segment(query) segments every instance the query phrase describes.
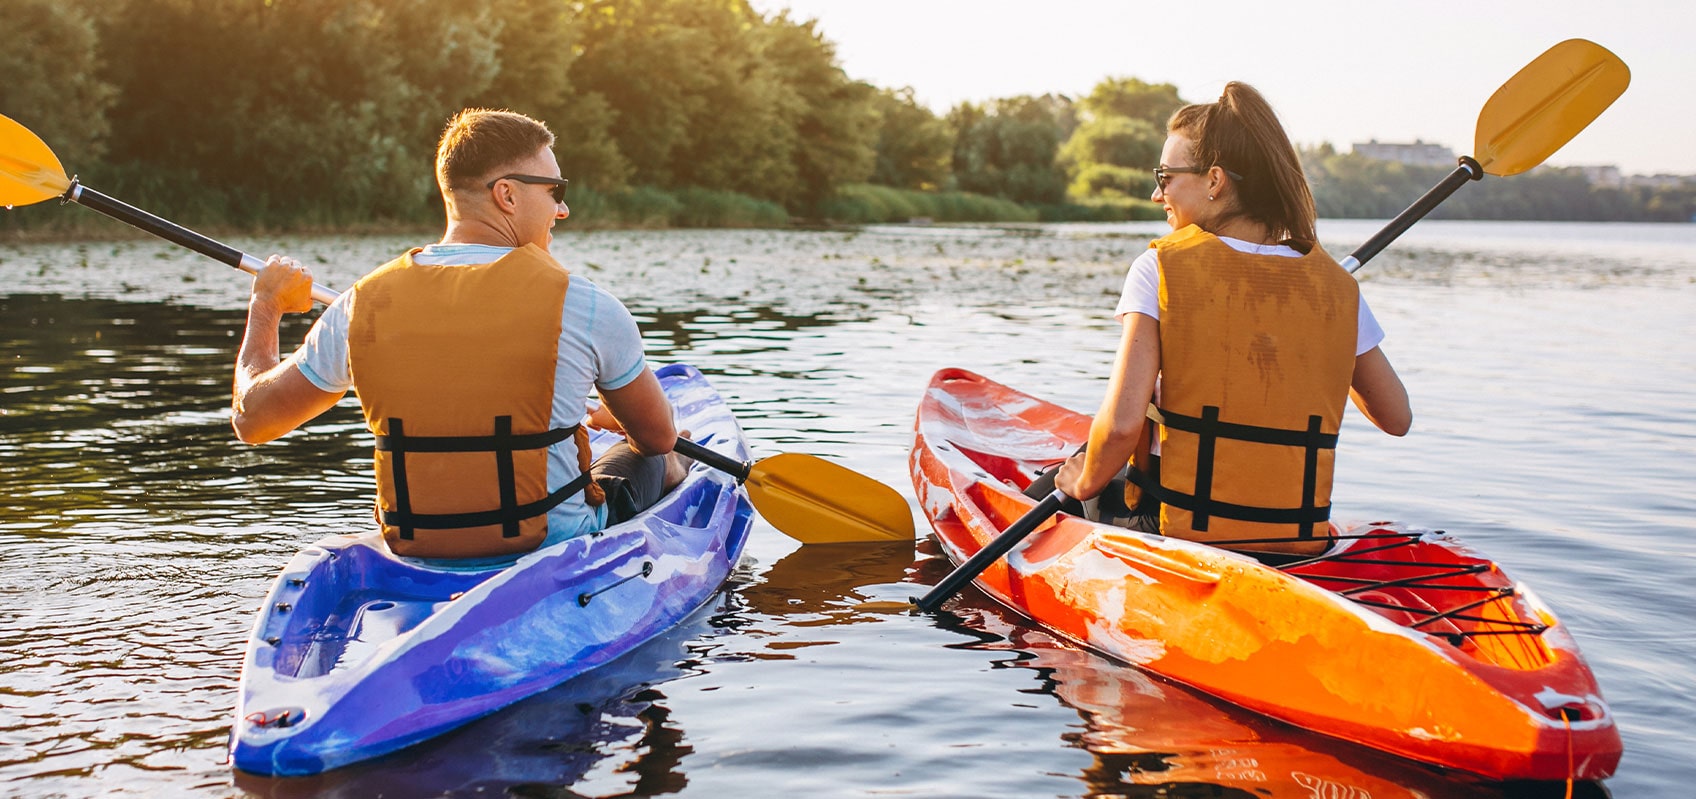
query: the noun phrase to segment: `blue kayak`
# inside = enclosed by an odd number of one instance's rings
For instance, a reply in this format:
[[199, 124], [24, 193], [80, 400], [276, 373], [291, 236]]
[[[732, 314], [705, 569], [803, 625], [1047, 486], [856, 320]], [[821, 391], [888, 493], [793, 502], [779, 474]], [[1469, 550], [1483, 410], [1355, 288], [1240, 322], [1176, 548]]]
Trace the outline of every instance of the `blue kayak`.
[[[247, 644], [230, 747], [233, 765], [242, 771], [283, 776], [312, 774], [391, 752], [434, 736], [591, 670], [671, 628], [717, 592], [739, 558], [753, 518], [752, 506], [733, 476], [697, 463], [681, 485], [637, 518], [598, 533], [548, 545], [504, 567], [473, 571], [430, 568], [392, 556], [377, 531], [328, 537], [304, 549], [287, 564], [267, 595]], [[674, 363], [656, 373], [693, 440], [739, 461], [750, 460], [742, 431], [722, 399], [695, 368]], [[619, 439], [597, 432], [597, 453]]]

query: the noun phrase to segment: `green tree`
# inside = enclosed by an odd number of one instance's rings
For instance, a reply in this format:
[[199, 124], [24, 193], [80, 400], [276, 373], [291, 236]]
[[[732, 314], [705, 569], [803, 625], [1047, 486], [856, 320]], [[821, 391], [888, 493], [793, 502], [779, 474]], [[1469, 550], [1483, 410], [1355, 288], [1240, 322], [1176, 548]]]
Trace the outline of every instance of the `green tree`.
[[1005, 198], [1025, 204], [1051, 204], [1063, 201], [1068, 179], [1055, 158], [1060, 144], [1076, 126], [1075, 111], [1070, 101], [1056, 94], [1039, 97], [1024, 96], [995, 100], [987, 108], [965, 103], [950, 111], [949, 120], [956, 132], [953, 165], [955, 177], [961, 190]]
[[878, 134], [875, 165], [870, 181], [876, 184], [908, 189], [937, 190], [944, 186], [950, 174], [952, 138], [947, 124], [928, 109], [918, 104], [910, 87], [896, 90], [883, 89], [876, 94], [873, 101], [878, 121]]
[[447, 116], [490, 87], [499, 70], [496, 41], [502, 26], [491, 10], [494, 0], [304, 0], [207, 3], [194, 0], [133, 0], [113, 6], [102, 20], [112, 82], [120, 86], [120, 100], [112, 111], [113, 159], [150, 166], [150, 176], [135, 187], [141, 194], [222, 191], [224, 216], [232, 221], [340, 221], [378, 217], [421, 218], [434, 194], [427, 164], [435, 138]]
[[755, 105], [740, 83], [728, 79], [751, 65], [745, 42], [736, 41], [742, 33], [734, 15], [746, 10], [745, 3], [716, 0], [693, 5], [683, 0], [594, 0], [576, 5], [581, 53], [571, 75], [580, 97], [600, 97], [613, 114], [609, 132], [628, 163], [630, 182], [668, 188], [687, 185], [710, 185], [730, 172], [714, 162], [723, 158], [723, 150], [707, 146], [713, 141], [740, 151], [740, 131], [726, 133], [726, 126], [738, 128], [750, 123]]
[[877, 128], [873, 101], [877, 90], [867, 83], [851, 80], [838, 64], [833, 47], [821, 37], [813, 21], [797, 23], [780, 14], [765, 27], [762, 50], [769, 65], [778, 72], [788, 92], [784, 105], [791, 113], [795, 143], [793, 158], [799, 182], [794, 193], [770, 198], [811, 214], [842, 185], [864, 182], [875, 169]]
[[[1431, 213], [1432, 218], [1509, 220], [1688, 221], [1688, 206], [1678, 202], [1681, 195], [1687, 204], [1693, 192], [1688, 186], [1652, 191], [1641, 188], [1616, 188], [1591, 185], [1582, 169], [1543, 167], [1509, 178], [1488, 178], [1457, 192]], [[1302, 152], [1302, 159], [1322, 218], [1388, 218], [1400, 213], [1453, 170], [1445, 166], [1414, 166], [1336, 152], [1329, 144]]]
[[669, 11], [672, 24], [680, 25], [701, 43], [700, 62], [693, 70], [698, 104], [684, 143], [673, 152], [671, 169], [676, 187], [695, 186], [726, 189], [790, 205], [801, 181], [796, 157], [796, 118], [802, 108], [768, 52], [766, 22], [743, 0], [678, 0]]
[[1107, 78], [1096, 85], [1088, 96], [1077, 102], [1088, 117], [1120, 117], [1147, 122], [1164, 137], [1166, 125], [1172, 113], [1186, 104], [1179, 96], [1175, 85], [1168, 83], [1150, 84], [1135, 78]]
[[615, 118], [609, 130], [630, 166], [630, 182], [670, 189], [695, 186], [732, 190], [800, 209], [810, 208], [844, 182], [862, 181], [872, 171], [874, 131], [869, 86], [848, 79], [812, 22], [796, 23], [783, 14], [768, 20], [753, 11], [745, 0], [597, 0], [578, 5], [582, 53], [571, 76], [580, 94], [603, 97]]
[[117, 88], [100, 77], [99, 42], [93, 21], [80, 3], [57, 0], [5, 0], [6, 42], [0, 49], [0, 111], [41, 136], [72, 172], [104, 155], [109, 131], [108, 111], [117, 96]]
[[1135, 78], [1109, 78], [1096, 85], [1090, 94], [1079, 102], [1082, 120], [1061, 149], [1060, 162], [1071, 181], [1066, 194], [1075, 201], [1130, 197], [1145, 198], [1153, 192], [1151, 169], [1158, 165], [1169, 116], [1184, 104], [1173, 84], [1150, 84]]
[[1093, 117], [1079, 125], [1060, 150], [1059, 161], [1071, 180], [1067, 196], [1079, 201], [1102, 197], [1148, 197], [1153, 191], [1152, 168], [1158, 165], [1165, 134], [1145, 120], [1115, 115]]
[[1644, 210], [1642, 218], [1665, 222], [1696, 222], [1696, 179], [1686, 177], [1680, 186], [1659, 188], [1639, 193], [1635, 199]]
[[578, 93], [571, 79], [571, 67], [578, 58], [579, 10], [563, 0], [507, 0], [494, 6], [499, 26], [496, 38], [497, 72], [484, 92], [470, 99], [467, 105], [514, 110], [546, 121], [559, 139], [555, 149], [563, 173], [578, 187], [613, 192], [625, 187], [630, 168], [611, 133], [614, 114], [604, 97], [592, 92]]

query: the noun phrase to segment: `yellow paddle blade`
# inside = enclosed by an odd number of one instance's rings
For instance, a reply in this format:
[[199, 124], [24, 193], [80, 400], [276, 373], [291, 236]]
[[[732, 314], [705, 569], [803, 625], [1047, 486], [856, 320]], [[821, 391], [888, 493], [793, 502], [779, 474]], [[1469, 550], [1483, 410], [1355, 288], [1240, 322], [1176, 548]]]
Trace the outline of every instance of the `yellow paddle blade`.
[[754, 463], [745, 484], [756, 510], [778, 530], [806, 544], [912, 540], [915, 534], [911, 511], [904, 497], [886, 485], [834, 463], [806, 454], [784, 453]]
[[40, 138], [22, 125], [0, 114], [0, 206], [28, 205], [60, 196], [69, 188], [70, 182], [56, 156]]
[[1477, 122], [1473, 157], [1482, 165], [1486, 173], [1499, 176], [1516, 175], [1538, 165], [1586, 127], [1619, 97], [1630, 83], [1629, 68], [1614, 54], [1589, 40], [1571, 39], [1555, 45], [1509, 79], [1487, 102]]

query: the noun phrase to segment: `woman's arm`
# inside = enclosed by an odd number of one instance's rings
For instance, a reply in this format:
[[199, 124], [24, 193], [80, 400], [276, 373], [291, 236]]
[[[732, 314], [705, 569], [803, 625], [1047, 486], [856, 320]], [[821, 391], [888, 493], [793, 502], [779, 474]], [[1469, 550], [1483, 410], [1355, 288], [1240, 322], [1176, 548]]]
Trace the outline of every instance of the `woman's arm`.
[[1351, 383], [1350, 395], [1356, 407], [1381, 430], [1394, 436], [1403, 436], [1410, 430], [1412, 419], [1410, 401], [1405, 387], [1381, 348], [1375, 347], [1367, 352], [1357, 356]]
[[1091, 426], [1087, 451], [1068, 459], [1056, 476], [1056, 486], [1070, 497], [1081, 500], [1089, 499], [1099, 494], [1118, 471], [1126, 465], [1135, 450], [1160, 368], [1159, 321], [1140, 313], [1128, 313], [1123, 316], [1124, 331], [1107, 392]]

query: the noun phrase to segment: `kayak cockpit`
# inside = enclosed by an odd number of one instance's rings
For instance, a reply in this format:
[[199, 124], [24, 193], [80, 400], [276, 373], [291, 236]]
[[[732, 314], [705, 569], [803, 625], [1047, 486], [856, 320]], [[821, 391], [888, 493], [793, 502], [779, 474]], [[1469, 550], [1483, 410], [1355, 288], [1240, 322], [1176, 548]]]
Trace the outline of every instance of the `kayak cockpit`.
[[305, 679], [351, 667], [368, 658], [381, 644], [409, 632], [460, 595], [498, 573], [498, 569], [469, 572], [450, 572], [419, 567], [389, 556], [375, 536], [345, 536], [346, 545], [325, 541], [300, 553], [281, 578], [263, 626], [264, 640], [271, 645], [258, 651], [262, 659], [269, 654], [270, 663], [261, 663], [279, 677]]
[[[1345, 532], [1331, 526], [1338, 543], [1322, 555], [1308, 557], [1243, 551], [1244, 555], [1348, 599], [1405, 628], [1434, 637], [1482, 663], [1514, 670], [1534, 670], [1548, 666], [1557, 655], [1541, 635], [1553, 625], [1536, 608], [1519, 599], [1519, 589], [1492, 563], [1439, 536], [1401, 532], [1379, 524]], [[996, 438], [1003, 451], [991, 454], [948, 439], [943, 446], [958, 453], [979, 471], [979, 484], [967, 487], [958, 498], [971, 500], [1000, 530], [1017, 520], [1030, 505], [1007, 490], [1022, 491], [1039, 475], [1065, 457], [1048, 441], [1028, 441], [1029, 446], [1013, 446], [1004, 432]], [[1029, 545], [1049, 552], [1077, 545], [1082, 540], [1076, 530], [1058, 540], [1038, 540]]]
[[[329, 620], [325, 626], [309, 635], [299, 669], [293, 676], [300, 678], [316, 677], [340, 669], [355, 668], [370, 658], [382, 644], [404, 635], [446, 606], [449, 601], [413, 600], [354, 595], [348, 598], [343, 610]], [[345, 619], [346, 625], [336, 624]]]

